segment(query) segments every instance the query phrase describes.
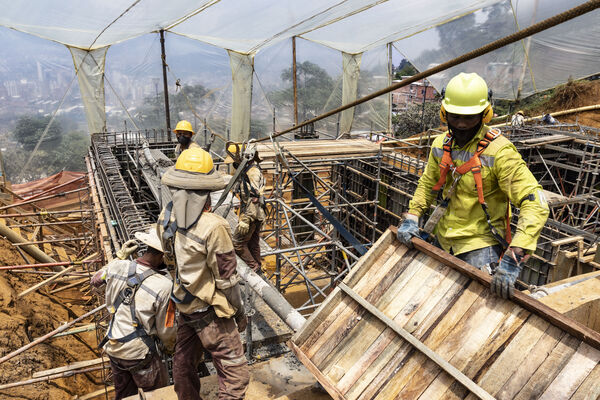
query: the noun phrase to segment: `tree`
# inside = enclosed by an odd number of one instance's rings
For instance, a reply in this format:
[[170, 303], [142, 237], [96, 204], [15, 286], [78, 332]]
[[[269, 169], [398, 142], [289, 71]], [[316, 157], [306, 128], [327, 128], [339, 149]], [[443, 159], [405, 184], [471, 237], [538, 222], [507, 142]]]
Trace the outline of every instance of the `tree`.
[[[423, 131], [422, 126], [423, 107], [419, 104], [409, 104], [406, 110], [393, 116], [392, 119], [396, 136], [403, 138], [419, 133]], [[439, 116], [439, 104], [435, 103], [425, 103], [424, 122], [424, 130], [439, 127], [441, 123]]]
[[[334, 81], [324, 69], [313, 63], [306, 61], [297, 65], [297, 82], [299, 117], [300, 120], [309, 118], [309, 114], [313, 116], [320, 114], [328, 99], [334, 89]], [[293, 89], [293, 69], [291, 67], [282, 71], [281, 76], [282, 80], [290, 83], [290, 86], [282, 90], [271, 92], [272, 101], [277, 105], [282, 106], [290, 106], [294, 104]]]
[[81, 171], [85, 170], [84, 158], [89, 146], [89, 136], [81, 131], [72, 131], [65, 134], [62, 129], [62, 124], [55, 120], [38, 149], [33, 155], [26, 172], [22, 169], [32, 154], [37, 142], [49, 121], [49, 117], [23, 116], [18, 119], [17, 125], [11, 135], [15, 143], [14, 148], [3, 153], [7, 177], [12, 183], [19, 183], [49, 176], [62, 170]]
[[[178, 120], [187, 118], [193, 120], [193, 113], [190, 108], [190, 104], [194, 111], [198, 112], [199, 108], [213, 99], [213, 94], [206, 95], [210, 92], [202, 84], [195, 85], [186, 85], [174, 95], [170, 95], [169, 100], [169, 106], [171, 119], [173, 124], [172, 129]], [[164, 108], [164, 90], [154, 95], [144, 98], [142, 105], [135, 115], [137, 124], [139, 120], [139, 129], [164, 129], [165, 125]], [[179, 117], [183, 114], [183, 118]]]
[[417, 69], [406, 59], [404, 58], [396, 69], [395, 75], [394, 78], [398, 80], [402, 79], [402, 76], [410, 76], [414, 75], [418, 73]]
[[[13, 136], [16, 141], [23, 146], [24, 150], [33, 150], [37, 144], [46, 127], [50, 121], [50, 117], [23, 116], [18, 119]], [[41, 144], [41, 149], [48, 148], [54, 148], [60, 143], [61, 139], [62, 128], [59, 122], [55, 120], [48, 130]]]

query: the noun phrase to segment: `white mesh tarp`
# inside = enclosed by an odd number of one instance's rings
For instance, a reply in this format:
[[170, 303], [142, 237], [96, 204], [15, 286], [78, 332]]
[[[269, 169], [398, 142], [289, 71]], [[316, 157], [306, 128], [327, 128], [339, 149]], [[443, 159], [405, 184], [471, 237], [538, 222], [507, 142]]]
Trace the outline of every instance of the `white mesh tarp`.
[[[320, 104], [300, 87], [298, 103], [299, 121], [337, 107], [354, 98], [355, 90], [359, 97], [386, 86], [390, 80], [390, 47], [405, 56], [421, 71], [456, 57], [555, 14], [581, 4], [582, 0], [456, 0], [444, 2], [429, 0], [307, 0], [300, 2], [293, 0], [202, 0], [198, 2], [175, 0], [166, 3], [154, 0], [74, 1], [49, 2], [38, 0], [23, 2], [1, 0], [0, 26], [27, 33], [81, 50], [109, 49], [106, 56], [106, 81], [99, 69], [76, 65], [89, 130], [103, 129], [102, 109], [111, 110], [107, 120], [109, 126], [128, 118], [134, 127], [144, 128], [164, 114], [162, 79], [157, 31], [166, 30], [170, 96], [175, 96], [172, 120], [187, 118], [201, 131], [205, 118], [209, 129], [224, 135], [228, 131], [240, 140], [254, 131], [274, 130], [286, 129], [295, 122], [293, 105], [290, 101], [291, 80], [286, 73], [292, 66], [291, 41], [296, 36], [297, 48], [296, 59], [299, 70], [319, 67], [318, 73], [325, 85], [310, 88]], [[599, 12], [595, 11], [432, 77], [430, 81], [439, 90], [458, 71], [475, 71], [485, 77], [497, 97], [506, 98], [522, 97], [564, 82], [600, 72], [600, 29], [597, 23]], [[382, 96], [339, 117], [333, 116], [319, 123], [317, 129], [336, 135], [341, 130], [389, 130], [389, 96]], [[228, 54], [249, 61], [239, 75]], [[139, 76], [134, 95], [126, 91], [135, 75]], [[341, 53], [354, 60], [352, 74]], [[152, 70], [151, 77], [139, 71]], [[190, 102], [188, 92], [197, 99]], [[182, 86], [173, 85], [178, 78]]]

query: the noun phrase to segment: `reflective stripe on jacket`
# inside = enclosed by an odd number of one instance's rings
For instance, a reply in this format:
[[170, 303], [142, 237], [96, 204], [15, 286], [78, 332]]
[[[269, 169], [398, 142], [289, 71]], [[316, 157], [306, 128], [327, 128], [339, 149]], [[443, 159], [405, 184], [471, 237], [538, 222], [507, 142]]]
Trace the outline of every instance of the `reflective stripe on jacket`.
[[[177, 310], [188, 315], [212, 305], [218, 317], [231, 318], [237, 311], [229, 302], [222, 290], [232, 286], [232, 281], [237, 282], [237, 263], [231, 237], [231, 232], [229, 224], [224, 218], [211, 212], [204, 212], [196, 223], [187, 230], [177, 229], [174, 240], [174, 249], [180, 285], [174, 283], [173, 294], [180, 300], [185, 298], [186, 291], [195, 297], [190, 303], [177, 303]], [[164, 230], [163, 225], [164, 213], [163, 209], [157, 224], [158, 234], [161, 239]], [[174, 221], [174, 212], [171, 216], [171, 221]], [[185, 287], [184, 291], [180, 286]]]
[[[489, 144], [481, 156], [484, 197], [494, 226], [504, 237], [506, 228], [507, 200], [521, 209], [516, 231], [510, 245], [535, 251], [538, 238], [549, 214], [549, 210], [541, 187], [512, 143], [502, 135]], [[493, 245], [498, 243], [490, 231], [485, 215], [479, 202], [473, 174], [469, 172], [460, 179], [445, 215], [440, 219], [434, 231], [442, 247], [447, 251], [452, 250], [455, 255]], [[412, 199], [409, 204], [409, 212], [420, 217], [425, 214], [436, 197], [431, 190], [440, 177], [439, 163], [443, 154], [443, 143], [445, 135], [440, 135], [433, 142], [427, 165]], [[461, 149], [454, 145], [451, 153], [454, 164], [458, 167], [469, 160], [475, 152], [478, 143], [489, 129], [484, 125], [475, 137]], [[445, 196], [453, 180], [450, 172], [442, 192]]]
[[[174, 350], [176, 331], [175, 327], [165, 328], [164, 323], [172, 284], [171, 275], [156, 273], [145, 280], [135, 295], [136, 316], [146, 332], [151, 336], [157, 336], [161, 341], [164, 347], [169, 350]], [[115, 259], [104, 267], [106, 274], [106, 285], [105, 294], [107, 307], [109, 311], [115, 303], [120, 292], [127, 286], [126, 282], [130, 261]], [[129, 360], [143, 359], [150, 350], [139, 337], [123, 344], [110, 339], [105, 346], [105, 350], [108, 355], [122, 359]], [[133, 332], [132, 320], [129, 306], [122, 304], [115, 312], [112, 333], [113, 337], [120, 338]], [[136, 273], [142, 273], [150, 268], [138, 263], [136, 269]]]

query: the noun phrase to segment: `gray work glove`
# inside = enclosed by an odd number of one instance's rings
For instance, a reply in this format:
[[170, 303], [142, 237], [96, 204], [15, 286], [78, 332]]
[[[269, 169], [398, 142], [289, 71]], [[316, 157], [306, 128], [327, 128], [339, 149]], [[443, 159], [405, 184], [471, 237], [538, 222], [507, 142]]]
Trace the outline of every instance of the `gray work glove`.
[[137, 241], [135, 239], [131, 239], [126, 242], [123, 245], [120, 250], [116, 253], [116, 257], [122, 260], [123, 260], [127, 259], [130, 255], [136, 251], [138, 247]]
[[406, 213], [404, 220], [397, 230], [397, 237], [399, 241], [411, 249], [413, 246], [411, 240], [414, 237], [420, 237], [420, 231], [418, 225], [418, 217], [415, 215]]
[[516, 249], [508, 248], [504, 254], [492, 279], [490, 288], [493, 293], [505, 299], [508, 299], [514, 297], [514, 286], [522, 268], [522, 263], [524, 256], [524, 251], [521, 249]]
[[240, 287], [239, 283], [234, 286], [230, 288], [222, 290], [225, 296], [231, 305], [237, 310], [235, 315], [233, 317], [235, 320], [238, 327], [238, 332], [243, 332], [246, 328], [248, 322], [247, 317], [245, 313], [245, 309]]

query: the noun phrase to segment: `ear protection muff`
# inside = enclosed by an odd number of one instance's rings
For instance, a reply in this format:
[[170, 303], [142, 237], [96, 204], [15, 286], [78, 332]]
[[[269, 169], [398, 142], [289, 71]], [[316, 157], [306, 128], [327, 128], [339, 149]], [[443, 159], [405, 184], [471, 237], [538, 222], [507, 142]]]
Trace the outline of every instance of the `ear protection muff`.
[[445, 94], [446, 88], [444, 87], [441, 92], [441, 94], [442, 102], [440, 106], [439, 115], [441, 122], [446, 124], [447, 122], [447, 116], [446, 111], [443, 104], [443, 99], [445, 98]]
[[[489, 123], [493, 117], [492, 99], [493, 93], [490, 88], [488, 91], [488, 105], [482, 113], [482, 122], [485, 124]], [[443, 100], [445, 97], [445, 88], [441, 91], [442, 104], [440, 105], [439, 116], [442, 123], [447, 123], [447, 113], [445, 109], [443, 104]]]
[[489, 89], [488, 92], [488, 101], [489, 105], [484, 109], [482, 116], [482, 122], [485, 124], [489, 123], [492, 120], [493, 116], [492, 99], [493, 93], [491, 89]]

